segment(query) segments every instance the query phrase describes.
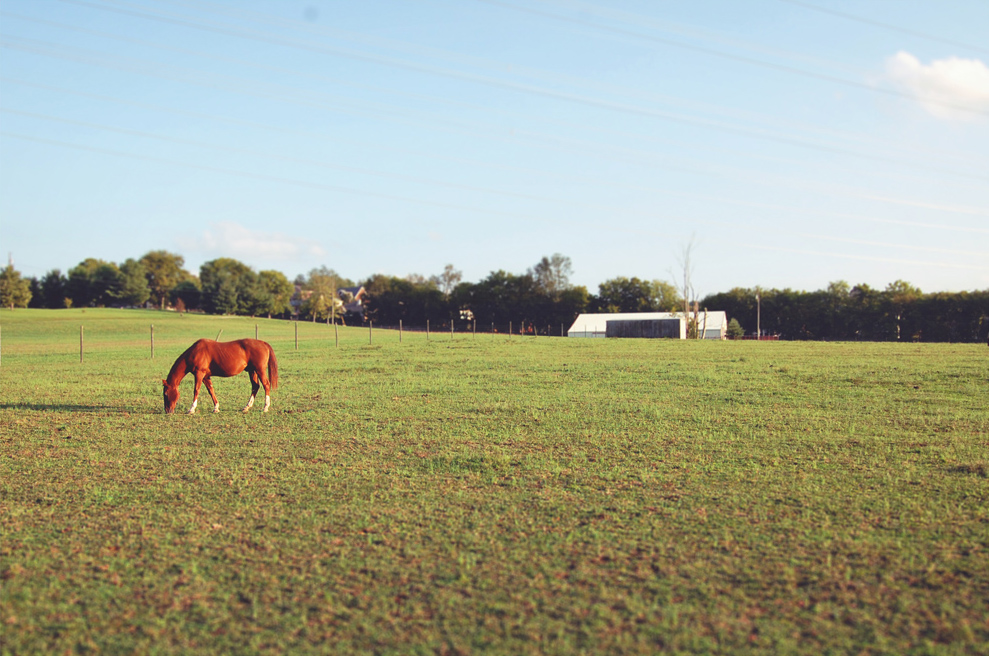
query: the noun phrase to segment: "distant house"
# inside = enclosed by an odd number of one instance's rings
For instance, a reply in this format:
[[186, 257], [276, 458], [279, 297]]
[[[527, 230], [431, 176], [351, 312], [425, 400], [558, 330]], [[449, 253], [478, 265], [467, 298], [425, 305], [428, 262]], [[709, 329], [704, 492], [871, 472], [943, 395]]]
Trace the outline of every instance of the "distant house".
[[364, 313], [363, 301], [366, 296], [366, 290], [362, 285], [355, 287], [338, 288], [337, 292], [339, 297], [344, 303], [344, 309], [347, 314], [358, 315], [363, 321]]
[[[688, 320], [682, 312], [642, 312], [640, 313], [580, 314], [567, 332], [567, 337], [630, 337], [686, 339]], [[703, 339], [726, 339], [728, 323], [726, 313], [722, 311], [699, 311], [696, 315], [697, 326]], [[692, 322], [695, 317], [692, 312], [689, 317]]]

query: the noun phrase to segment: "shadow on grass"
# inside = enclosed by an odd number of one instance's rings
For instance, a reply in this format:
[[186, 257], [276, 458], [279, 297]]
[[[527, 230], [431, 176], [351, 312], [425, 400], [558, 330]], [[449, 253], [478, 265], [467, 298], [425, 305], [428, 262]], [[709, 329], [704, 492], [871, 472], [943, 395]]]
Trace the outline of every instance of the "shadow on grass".
[[62, 403], [47, 404], [35, 403], [0, 403], [0, 410], [21, 410], [47, 412], [67, 412], [113, 414], [144, 414], [148, 412], [146, 408], [123, 407], [115, 406]]

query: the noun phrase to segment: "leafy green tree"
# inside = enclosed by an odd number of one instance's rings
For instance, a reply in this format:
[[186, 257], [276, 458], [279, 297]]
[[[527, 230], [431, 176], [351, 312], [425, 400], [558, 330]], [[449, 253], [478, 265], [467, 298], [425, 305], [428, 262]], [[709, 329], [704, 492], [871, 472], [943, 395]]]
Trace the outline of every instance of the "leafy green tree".
[[40, 280], [35, 277], [31, 277], [27, 279], [29, 288], [29, 292], [31, 295], [31, 299], [28, 304], [28, 308], [42, 308], [44, 307]]
[[74, 307], [104, 307], [117, 303], [120, 291], [121, 281], [121, 274], [119, 269], [115, 264], [94, 258], [88, 258], [68, 272], [67, 291]]
[[26, 308], [30, 302], [31, 298], [30, 284], [28, 280], [22, 278], [20, 273], [14, 268], [12, 264], [8, 264], [0, 273], [0, 304], [13, 310], [15, 308]]
[[40, 292], [40, 303], [41, 307], [53, 309], [66, 307], [67, 291], [67, 278], [63, 275], [59, 269], [53, 269], [46, 273], [39, 282]]
[[428, 320], [435, 329], [448, 324], [452, 317], [451, 303], [437, 286], [435, 279], [427, 280], [413, 276], [405, 279], [378, 274], [361, 283], [366, 292], [365, 317], [379, 325], [397, 325], [400, 321], [407, 326], [424, 326]]
[[147, 283], [152, 295], [160, 309], [164, 310], [166, 301], [169, 296], [169, 292], [190, 275], [184, 269], [184, 257], [161, 250], [147, 252], [140, 260], [145, 268]]
[[128, 258], [120, 267], [120, 282], [116, 297], [121, 304], [129, 306], [143, 306], [148, 300], [151, 294], [147, 280], [145, 267], [141, 261]]
[[683, 301], [677, 289], [672, 284], [659, 280], [649, 281], [636, 278], [617, 277], [599, 284], [599, 292], [594, 302], [597, 312], [613, 313], [624, 312], [641, 312], [678, 311]]
[[200, 269], [200, 279], [202, 286], [202, 306], [205, 311], [212, 314], [251, 314], [257, 304], [257, 275], [249, 266], [231, 258], [218, 258], [203, 264]]
[[294, 291], [294, 286], [283, 273], [271, 270], [259, 271], [257, 286], [257, 303], [255, 308], [256, 314], [269, 316], [290, 314], [291, 310], [291, 298]]
[[332, 319], [343, 319], [343, 301], [339, 298], [338, 291], [341, 287], [349, 287], [354, 286], [352, 281], [341, 276], [333, 269], [323, 266], [311, 270], [306, 277], [297, 279], [296, 283], [300, 288], [302, 299], [300, 310], [300, 316], [311, 318], [314, 322]]
[[732, 339], [743, 337], [745, 333], [744, 329], [736, 318], [732, 318], [729, 322], [727, 329], [727, 336]]
[[200, 309], [202, 302], [202, 290], [199, 278], [189, 275], [169, 291], [169, 302], [176, 307], [179, 311]]
[[915, 307], [917, 302], [923, 295], [921, 290], [902, 280], [898, 280], [889, 284], [883, 293], [885, 312], [894, 330], [895, 340], [900, 341], [905, 337], [910, 340], [919, 334], [918, 319], [911, 310]]

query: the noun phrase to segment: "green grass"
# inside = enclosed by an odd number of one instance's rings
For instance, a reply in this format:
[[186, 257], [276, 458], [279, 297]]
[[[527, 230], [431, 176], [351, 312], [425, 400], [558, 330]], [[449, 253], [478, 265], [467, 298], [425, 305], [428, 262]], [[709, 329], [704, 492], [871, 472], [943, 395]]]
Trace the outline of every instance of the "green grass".
[[[298, 351], [291, 322], [126, 311], [2, 311], [0, 511], [2, 515], [2, 653], [128, 653], [629, 654], [673, 653], [810, 654], [989, 654], [989, 351], [982, 345], [707, 342], [571, 339], [494, 336], [398, 334], [346, 327], [335, 348], [333, 327], [300, 323]], [[176, 356], [197, 337], [253, 338], [255, 326], [277, 352], [282, 380], [269, 413], [240, 414], [250, 388], [246, 376], [215, 380], [222, 413], [162, 415], [161, 381]], [[179, 411], [191, 404], [191, 378], [185, 379]], [[79, 325], [85, 325], [86, 358], [79, 363]], [[156, 359], [149, 358], [151, 323], [155, 323]]]

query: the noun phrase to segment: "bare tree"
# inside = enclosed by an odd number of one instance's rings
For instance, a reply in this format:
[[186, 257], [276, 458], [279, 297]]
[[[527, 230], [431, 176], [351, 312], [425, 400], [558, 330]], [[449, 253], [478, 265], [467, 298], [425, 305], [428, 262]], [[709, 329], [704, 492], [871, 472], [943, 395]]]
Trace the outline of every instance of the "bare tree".
[[[677, 259], [681, 275], [681, 285], [684, 316], [688, 323], [688, 334], [696, 332], [697, 311], [696, 307], [697, 301], [697, 293], [693, 281], [694, 266], [693, 261], [694, 237], [692, 236], [689, 242], [681, 247], [680, 253]], [[693, 320], [694, 330], [689, 330], [692, 323], [690, 315], [690, 308], [692, 300], [695, 305], [695, 316]]]
[[535, 281], [538, 287], [550, 297], [556, 298], [570, 287], [569, 278], [573, 271], [571, 259], [559, 253], [555, 253], [550, 257], [544, 257], [528, 272]]
[[438, 276], [432, 276], [431, 281], [435, 283], [447, 300], [453, 290], [462, 280], [463, 276], [462, 272], [458, 270], [451, 264], [447, 264], [444, 269], [443, 273]]

